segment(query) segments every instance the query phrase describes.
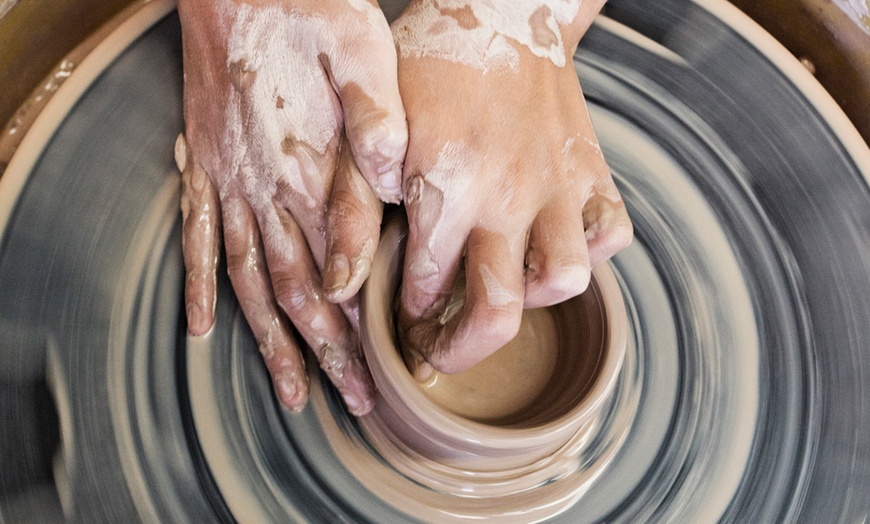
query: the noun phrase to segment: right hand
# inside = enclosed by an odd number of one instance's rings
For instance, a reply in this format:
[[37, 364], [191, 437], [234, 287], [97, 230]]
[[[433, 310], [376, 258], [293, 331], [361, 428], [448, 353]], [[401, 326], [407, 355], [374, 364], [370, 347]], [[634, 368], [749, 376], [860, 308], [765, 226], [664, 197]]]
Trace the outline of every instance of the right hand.
[[[361, 240], [378, 236], [383, 201], [394, 202], [400, 200], [401, 169], [407, 143], [407, 130], [396, 78], [396, 54], [388, 26], [379, 8], [365, 0], [179, 0], [183, 33], [185, 133], [176, 144], [176, 159], [183, 176], [183, 249], [187, 274], [185, 295], [189, 334], [196, 336], [209, 332], [214, 321], [220, 234], [223, 230], [230, 279], [243, 311], [257, 340], [281, 402], [292, 410], [302, 409], [309, 393], [303, 359], [287, 322], [288, 318], [315, 353], [353, 414], [362, 415], [373, 407], [375, 388], [361, 354], [355, 331], [357, 319], [351, 300], [367, 274], [376, 245]], [[328, 244], [331, 256], [322, 282]]]
[[[600, 9], [602, 1], [559, 0], [531, 1], [454, 0], [450, 3], [414, 0], [393, 26], [399, 53], [399, 80], [411, 136], [405, 167], [405, 202], [409, 223], [398, 328], [410, 367], [417, 378], [426, 381], [434, 370], [452, 374], [473, 366], [513, 339], [520, 327], [523, 308], [552, 306], [586, 290], [593, 266], [610, 258], [633, 240], [633, 226], [600, 149], [572, 60], [576, 45]], [[448, 307], [458, 273], [464, 269], [466, 282], [464, 303], [457, 311]]]

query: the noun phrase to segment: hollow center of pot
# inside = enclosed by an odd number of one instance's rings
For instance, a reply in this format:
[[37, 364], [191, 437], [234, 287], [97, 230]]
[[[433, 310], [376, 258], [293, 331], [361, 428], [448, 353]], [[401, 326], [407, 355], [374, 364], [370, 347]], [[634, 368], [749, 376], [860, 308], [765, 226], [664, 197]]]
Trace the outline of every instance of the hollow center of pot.
[[[509, 343], [472, 368], [456, 374], [435, 373], [429, 381], [420, 384], [420, 388], [430, 399], [443, 408], [469, 420], [499, 426], [527, 427], [555, 419], [581, 403], [591, 388], [602, 366], [607, 341], [603, 308], [597, 286], [593, 283], [588, 291], [582, 295], [552, 307], [525, 310], [517, 336]], [[446, 320], [462, 307], [464, 284], [460, 280], [442, 321]]]
[[522, 410], [541, 393], [555, 371], [558, 354], [558, 333], [554, 320], [545, 309], [528, 310], [523, 317], [521, 328], [516, 338], [486, 359], [465, 372], [449, 375], [436, 372], [428, 382], [422, 385], [422, 390], [436, 403], [460, 416], [478, 421], [484, 421], [502, 419]]

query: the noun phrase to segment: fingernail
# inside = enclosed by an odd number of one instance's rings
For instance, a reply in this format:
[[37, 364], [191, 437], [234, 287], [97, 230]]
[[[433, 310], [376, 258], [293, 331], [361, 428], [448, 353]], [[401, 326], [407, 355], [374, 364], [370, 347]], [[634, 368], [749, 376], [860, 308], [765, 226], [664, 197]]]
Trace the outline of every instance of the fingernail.
[[178, 169], [182, 173], [186, 170], [188, 155], [186, 138], [183, 133], [178, 135], [175, 145], [174, 152], [175, 161]]
[[334, 254], [329, 261], [324, 277], [324, 289], [327, 294], [331, 296], [341, 291], [346, 287], [351, 274], [348, 257], [343, 254]]
[[292, 377], [283, 376], [276, 378], [275, 385], [281, 403], [293, 412], [300, 412], [304, 407], [304, 402], [300, 402], [298, 395], [298, 390], [296, 382]]
[[414, 373], [415, 379], [419, 382], [428, 382], [434, 373], [434, 368], [428, 361], [424, 361], [416, 366]]
[[373, 406], [372, 402], [365, 401], [353, 394], [348, 393], [343, 397], [350, 413], [355, 416], [362, 416], [370, 412]]
[[188, 325], [188, 330], [193, 336], [201, 335], [204, 329], [202, 325], [204, 318], [204, 314], [201, 308], [195, 304], [189, 304], [186, 309]]
[[371, 260], [366, 257], [359, 257], [354, 261], [352, 274], [352, 278], [355, 280], [362, 275], [367, 275], [371, 268]]
[[379, 174], [378, 183], [375, 192], [380, 200], [386, 203], [399, 204], [402, 199], [402, 167], [401, 162], [390, 166], [384, 166], [378, 170]]
[[401, 183], [401, 166], [395, 166], [389, 171], [380, 175], [378, 180], [381, 188], [393, 191], [400, 189]]
[[416, 350], [411, 350], [407, 353], [410, 358], [409, 366], [409, 370], [415, 379], [420, 382], [427, 382], [431, 377], [434, 372], [434, 369], [430, 363], [424, 359], [422, 355]]

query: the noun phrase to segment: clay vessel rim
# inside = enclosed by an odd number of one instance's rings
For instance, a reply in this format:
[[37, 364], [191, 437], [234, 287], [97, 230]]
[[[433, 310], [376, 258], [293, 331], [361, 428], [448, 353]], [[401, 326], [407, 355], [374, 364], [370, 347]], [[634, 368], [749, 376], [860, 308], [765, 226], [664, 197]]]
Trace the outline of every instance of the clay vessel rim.
[[[406, 413], [449, 437], [473, 441], [486, 441], [488, 446], [498, 446], [500, 441], [507, 447], [515, 447], [519, 439], [532, 446], [536, 440], [549, 441], [554, 433], [573, 431], [595, 413], [615, 385], [621, 365], [627, 340], [627, 315], [618, 282], [609, 264], [603, 263], [593, 268], [592, 275], [598, 287], [607, 320], [607, 339], [604, 344], [606, 357], [595, 381], [581, 402], [556, 419], [531, 427], [497, 426], [464, 418], [439, 405], [424, 393], [408, 371], [392, 338], [390, 344], [377, 351], [366, 349], [366, 356], [374, 370], [379, 368], [383, 373], [374, 373], [376, 382], [382, 393], [379, 401], [387, 401], [397, 413]], [[385, 226], [381, 244], [391, 249], [387, 254], [379, 248], [371, 275], [365, 286], [361, 303], [361, 334], [364, 340], [372, 341], [368, 320], [378, 320], [381, 328], [384, 322], [389, 323], [382, 311], [375, 311], [373, 317], [367, 309], [378, 293], [398, 284], [389, 281], [390, 265], [395, 269], [400, 263], [406, 228], [403, 221], [391, 221]], [[385, 395], [382, 382], [386, 379], [393, 384], [386, 384], [390, 390], [401, 389], [401, 399], [396, 395]], [[371, 287], [376, 286], [374, 296]]]

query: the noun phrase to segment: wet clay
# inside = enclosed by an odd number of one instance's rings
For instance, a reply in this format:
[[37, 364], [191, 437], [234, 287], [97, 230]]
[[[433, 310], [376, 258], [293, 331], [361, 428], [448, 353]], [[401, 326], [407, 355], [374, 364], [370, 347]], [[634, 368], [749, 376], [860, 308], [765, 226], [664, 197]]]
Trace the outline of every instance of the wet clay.
[[[448, 497], [451, 510], [467, 503], [475, 506], [477, 512], [490, 513], [483, 506], [508, 501], [528, 510], [535, 507], [550, 515], [558, 511], [561, 503], [581, 495], [605, 465], [578, 474], [578, 465], [600, 427], [605, 407], [615, 386], [626, 346], [626, 315], [616, 278], [606, 265], [595, 267], [588, 291], [557, 306], [525, 311], [521, 328], [514, 340], [474, 367], [454, 375], [437, 374], [429, 383], [420, 383], [410, 374], [396, 338], [395, 305], [399, 290], [407, 226], [394, 218], [386, 223], [370, 276], [363, 288], [361, 303], [360, 339], [379, 394], [373, 411], [359, 420], [365, 440], [382, 462], [431, 496]], [[445, 323], [462, 306], [463, 288], [461, 276], [439, 320]], [[368, 477], [370, 468], [364, 467], [360, 474]], [[524, 500], [535, 489], [534, 501]]]
[[567, 63], [560, 27], [571, 23], [577, 15], [581, 4], [580, 0], [537, 0], [522, 2], [503, 0], [480, 2], [465, 0], [422, 0], [411, 5], [393, 25], [393, 31], [400, 57], [432, 57], [466, 65], [486, 72], [495, 69], [518, 70], [519, 53], [515, 43], [538, 57], [549, 59], [558, 67], [564, 67]]
[[[439, 406], [461, 417], [478, 422], [492, 424], [514, 423], [523, 418], [523, 413], [538, 413], [542, 408], [534, 405], [545, 396], [550, 384], [568, 378], [578, 393], [594, 380], [604, 343], [603, 316], [598, 310], [600, 306], [595, 296], [598, 290], [594, 287], [589, 293], [550, 307], [524, 310], [518, 332], [514, 339], [478, 364], [460, 373], [449, 374], [436, 371], [428, 381], [420, 384], [420, 389]], [[465, 275], [462, 271], [458, 276], [452, 293], [439, 320], [444, 325], [463, 308], [465, 294]], [[570, 366], [573, 377], [561, 377], [559, 364]], [[481, 265], [480, 271], [488, 270], [487, 266]]]
[[[599, 291], [594, 283], [588, 292], [555, 306], [525, 310], [517, 336], [503, 347], [470, 369], [456, 374], [435, 373], [429, 381], [420, 385], [420, 389], [439, 406], [461, 417], [477, 422], [499, 426], [526, 426], [545, 415], [558, 416], [559, 406], [566, 408], [582, 401], [595, 381], [603, 363], [608, 338], [604, 326], [607, 320], [601, 309]], [[454, 311], [458, 309], [455, 296], [447, 308]]]
[[558, 336], [556, 322], [546, 309], [535, 309], [524, 312], [520, 329], [516, 338], [486, 359], [466, 371], [450, 375], [436, 372], [428, 382], [421, 385], [422, 390], [440, 406], [460, 416], [481, 422], [509, 417], [524, 409], [538, 397], [551, 378], [556, 367], [558, 352]]

